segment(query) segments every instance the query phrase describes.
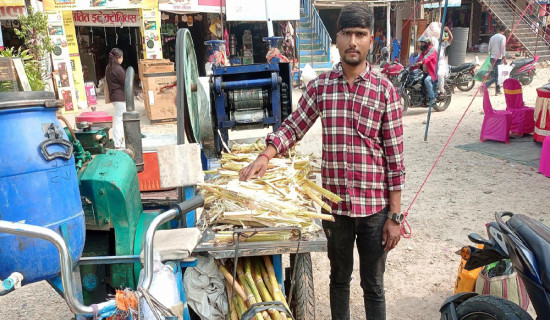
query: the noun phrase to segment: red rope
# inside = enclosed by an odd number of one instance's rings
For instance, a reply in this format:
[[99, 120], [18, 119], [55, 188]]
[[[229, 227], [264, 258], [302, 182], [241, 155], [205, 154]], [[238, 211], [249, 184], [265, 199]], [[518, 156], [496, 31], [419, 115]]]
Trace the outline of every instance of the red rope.
[[[401, 227], [401, 233], [404, 238], [410, 238], [412, 234], [410, 225], [406, 219], [408, 215], [410, 210], [436, 166], [456, 132], [458, 128], [471, 106], [473, 102], [480, 90], [482, 86], [479, 86], [474, 95], [471, 101], [461, 117], [458, 122], [431, 168], [428, 173], [407, 209], [404, 213], [405, 219]], [[522, 19], [525, 14], [527, 9], [530, 6], [526, 6], [517, 22], [514, 27], [510, 33], [509, 37], [506, 39], [506, 43], [508, 43]], [[490, 73], [487, 73], [483, 79], [482, 84], [484, 84], [488, 78]], [[491, 70], [496, 62], [496, 58], [491, 65]], [[534, 0], [531, 0], [529, 4], [532, 5]]]

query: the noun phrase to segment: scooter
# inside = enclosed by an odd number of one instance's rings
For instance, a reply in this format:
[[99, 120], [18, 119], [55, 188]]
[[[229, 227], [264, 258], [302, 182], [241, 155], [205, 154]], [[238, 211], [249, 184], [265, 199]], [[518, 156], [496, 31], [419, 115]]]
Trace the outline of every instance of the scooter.
[[[550, 228], [539, 221], [520, 214], [515, 214], [508, 212], [496, 212], [495, 220], [487, 225], [488, 240], [474, 233], [467, 236], [472, 242], [483, 245], [482, 249], [472, 246], [466, 246], [461, 249], [461, 257], [467, 261], [464, 268], [469, 271], [502, 259], [511, 259], [514, 268], [524, 285], [537, 315], [537, 319], [550, 319]], [[457, 294], [446, 299], [440, 310], [442, 320], [475, 319], [516, 320], [532, 320], [531, 316], [515, 303], [501, 298], [489, 295], [477, 295], [477, 293], [467, 292]]]
[[536, 66], [539, 59], [539, 55], [535, 55], [534, 57], [518, 60], [514, 60], [510, 63], [513, 68], [510, 74], [510, 78], [516, 79], [520, 81], [523, 86], [528, 85], [532, 82], [534, 77], [536, 74]]

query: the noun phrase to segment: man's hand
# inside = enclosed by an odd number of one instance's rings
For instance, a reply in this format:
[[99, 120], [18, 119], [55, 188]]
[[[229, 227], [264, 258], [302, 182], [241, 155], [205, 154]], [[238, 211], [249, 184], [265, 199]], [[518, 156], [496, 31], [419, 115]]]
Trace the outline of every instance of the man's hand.
[[256, 175], [260, 179], [265, 173], [267, 169], [268, 163], [269, 161], [267, 156], [259, 156], [256, 160], [246, 167], [243, 168], [239, 173], [239, 181], [247, 181]]
[[393, 249], [397, 245], [400, 240], [401, 235], [401, 231], [400, 224], [388, 218], [383, 228], [382, 245], [385, 245], [385, 251], [388, 252]]

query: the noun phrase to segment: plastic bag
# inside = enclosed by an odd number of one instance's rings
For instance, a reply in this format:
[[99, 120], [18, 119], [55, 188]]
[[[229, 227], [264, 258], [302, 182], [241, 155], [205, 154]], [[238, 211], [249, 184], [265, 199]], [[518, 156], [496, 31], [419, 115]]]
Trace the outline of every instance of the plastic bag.
[[513, 68], [513, 67], [514, 66], [501, 64], [501, 65], [498, 66], [498, 84], [501, 85], [502, 85], [505, 80], [508, 79]]
[[439, 38], [441, 31], [441, 23], [437, 22], [433, 22], [431, 23], [430, 23], [424, 32], [423, 35], [427, 37], [437, 37], [439, 40]]
[[301, 77], [302, 82], [306, 87], [309, 83], [309, 82], [317, 77], [317, 75], [314, 70], [308, 62], [303, 69]]
[[485, 78], [488, 78], [490, 73], [492, 69], [492, 65], [490, 59], [490, 55], [489, 55], [474, 77], [475, 80], [478, 81], [482, 82]]

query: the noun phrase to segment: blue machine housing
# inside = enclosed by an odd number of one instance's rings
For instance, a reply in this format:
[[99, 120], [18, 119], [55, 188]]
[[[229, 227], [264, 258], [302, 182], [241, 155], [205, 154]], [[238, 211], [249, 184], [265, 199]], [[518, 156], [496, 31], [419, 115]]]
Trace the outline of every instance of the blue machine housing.
[[[84, 218], [72, 148], [55, 114], [57, 109], [53, 103], [55, 96], [49, 92], [16, 92], [12, 93], [0, 93], [0, 140], [2, 144], [0, 155], [0, 220], [18, 222], [49, 228], [62, 236], [68, 245], [73, 261], [78, 261], [83, 250], [85, 235]], [[0, 279], [6, 278], [13, 272], [20, 272], [24, 277], [23, 284], [47, 279], [56, 275], [60, 271], [59, 254], [54, 245], [45, 240], [20, 236], [0, 234]]]
[[[210, 86], [210, 91], [212, 96], [214, 123], [216, 150], [221, 152], [221, 138], [226, 144], [228, 140], [228, 130], [252, 126], [261, 126], [265, 127], [272, 126], [274, 131], [278, 129], [284, 119], [290, 114], [292, 107], [291, 81], [290, 76], [291, 72], [289, 63], [282, 63], [274, 58], [271, 63], [214, 68]], [[230, 93], [237, 90], [250, 90], [253, 89], [261, 89], [267, 93], [267, 98], [260, 104], [253, 106], [250, 102], [244, 108], [248, 110], [258, 110], [262, 108], [265, 112], [265, 116], [260, 119], [236, 119], [231, 115], [234, 110], [233, 103]], [[222, 137], [215, 133], [218, 129]]]

